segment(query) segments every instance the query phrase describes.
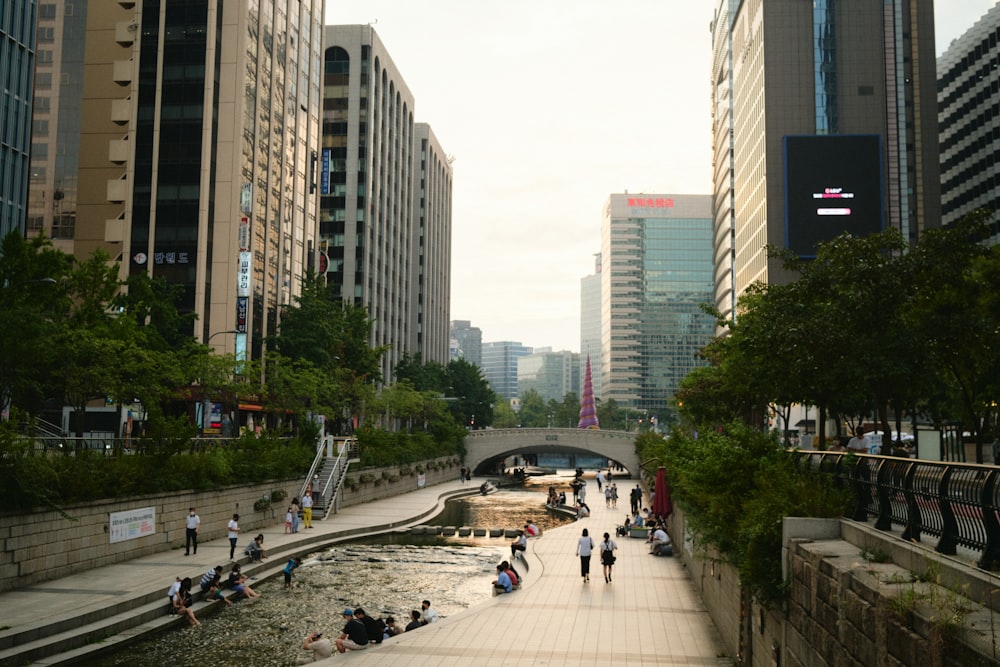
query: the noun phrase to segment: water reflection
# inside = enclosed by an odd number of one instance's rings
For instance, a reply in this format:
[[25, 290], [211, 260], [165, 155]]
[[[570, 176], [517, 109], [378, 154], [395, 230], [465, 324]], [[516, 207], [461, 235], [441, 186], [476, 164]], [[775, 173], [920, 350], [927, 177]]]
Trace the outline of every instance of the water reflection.
[[[364, 607], [370, 616], [383, 617], [392, 615], [406, 623], [410, 609], [419, 609], [421, 599], [429, 599], [443, 617], [490, 599], [495, 565], [509, 555], [509, 538], [416, 536], [393, 533], [337, 545], [308, 555], [294, 577], [292, 589], [284, 590], [281, 576], [252, 585], [263, 596], [258, 599], [241, 601], [204, 619], [200, 628], [178, 628], [145, 640], [114, 656], [83, 663], [95, 667], [199, 667], [205, 664], [243, 667], [293, 665], [301, 652], [302, 638], [313, 629], [336, 636], [344, 624], [340, 613], [346, 607]], [[476, 496], [448, 503], [443, 513], [426, 521], [427, 525], [517, 528], [531, 519], [545, 531], [567, 520], [544, 509], [546, 482], [540, 491], [502, 491], [486, 496]]]

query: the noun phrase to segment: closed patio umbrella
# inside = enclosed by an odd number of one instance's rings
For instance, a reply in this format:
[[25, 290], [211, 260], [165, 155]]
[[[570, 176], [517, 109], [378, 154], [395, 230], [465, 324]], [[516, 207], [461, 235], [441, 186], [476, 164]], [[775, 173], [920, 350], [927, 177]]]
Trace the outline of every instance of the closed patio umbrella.
[[669, 516], [672, 512], [672, 504], [670, 496], [670, 489], [666, 477], [666, 472], [665, 468], [661, 466], [657, 471], [655, 480], [653, 506], [653, 513], [658, 516], [665, 517]]

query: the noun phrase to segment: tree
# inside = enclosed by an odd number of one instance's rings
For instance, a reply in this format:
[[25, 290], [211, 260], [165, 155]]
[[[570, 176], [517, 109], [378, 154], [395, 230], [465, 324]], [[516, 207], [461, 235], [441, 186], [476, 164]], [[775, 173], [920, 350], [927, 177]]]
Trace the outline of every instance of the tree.
[[463, 359], [455, 359], [450, 361], [447, 367], [447, 373], [449, 385], [449, 397], [457, 399], [449, 403], [457, 423], [474, 428], [480, 428], [492, 425], [494, 405], [498, 402], [498, 398], [482, 375], [481, 370], [476, 366]]
[[47, 393], [47, 379], [59, 360], [52, 343], [54, 335], [65, 328], [65, 316], [70, 306], [65, 280], [71, 269], [71, 258], [53, 247], [49, 240], [41, 236], [29, 240], [12, 231], [0, 241], [0, 308], [6, 325], [0, 328], [0, 410], [13, 406], [34, 413], [43, 406]]
[[916, 265], [914, 295], [906, 323], [916, 331], [930, 367], [924, 369], [942, 382], [968, 429], [972, 431], [976, 444], [976, 463], [983, 463], [984, 435], [998, 396], [1000, 371], [1000, 347], [997, 343], [997, 334], [1000, 330], [1000, 315], [993, 280], [1000, 275], [1000, 255], [978, 242], [986, 237], [988, 216], [987, 211], [976, 211], [951, 228], [927, 230], [911, 256]]
[[529, 428], [544, 428], [550, 425], [550, 414], [549, 407], [536, 389], [529, 389], [520, 396], [520, 409], [519, 414], [522, 427]]

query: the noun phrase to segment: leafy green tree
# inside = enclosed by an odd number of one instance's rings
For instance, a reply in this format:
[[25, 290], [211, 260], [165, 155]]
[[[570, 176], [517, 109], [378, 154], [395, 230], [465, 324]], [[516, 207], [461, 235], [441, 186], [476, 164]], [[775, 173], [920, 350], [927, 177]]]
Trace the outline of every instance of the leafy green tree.
[[449, 388], [449, 397], [456, 399], [450, 402], [450, 407], [457, 423], [474, 428], [481, 428], [492, 425], [494, 405], [498, 402], [497, 396], [492, 390], [478, 367], [463, 359], [450, 360], [447, 369]]
[[619, 405], [615, 399], [609, 399], [606, 401], [598, 400], [595, 405], [599, 423], [601, 428], [607, 430], [625, 430], [627, 413], [625, 409]]
[[442, 364], [435, 362], [422, 362], [422, 356], [419, 352], [414, 355], [404, 354], [395, 368], [395, 377], [397, 381], [408, 380], [417, 391], [434, 391], [439, 392], [443, 395], [447, 394], [450, 386], [448, 375], [448, 369]]
[[538, 391], [534, 389], [529, 389], [521, 395], [519, 415], [522, 427], [529, 428], [543, 428], [549, 426], [550, 413], [548, 406]]
[[561, 401], [550, 400], [548, 408], [552, 418], [552, 426], [563, 428], [575, 428], [579, 421], [580, 405], [580, 401], [577, 395], [572, 392], [567, 392]]
[[0, 409], [13, 405], [33, 413], [42, 408], [48, 393], [47, 382], [49, 375], [58, 362], [58, 355], [52, 343], [55, 335], [65, 327], [65, 317], [70, 305], [65, 281], [71, 270], [71, 258], [53, 247], [50, 241], [43, 237], [25, 239], [14, 231], [0, 239], [0, 308], [6, 325], [0, 328]]
[[995, 342], [1000, 327], [1000, 317], [993, 279], [1000, 275], [1000, 254], [977, 241], [986, 237], [988, 214], [982, 210], [969, 216], [952, 228], [926, 231], [911, 256], [916, 265], [914, 295], [906, 324], [918, 332], [922, 351], [929, 364], [924, 370], [934, 375], [944, 386], [967, 428], [972, 431], [976, 442], [976, 462], [983, 463], [984, 436], [998, 396], [1000, 371], [1000, 347]]
[[492, 425], [495, 428], [515, 428], [520, 426], [520, 420], [518, 415], [506, 400], [499, 400], [494, 407], [494, 417]]

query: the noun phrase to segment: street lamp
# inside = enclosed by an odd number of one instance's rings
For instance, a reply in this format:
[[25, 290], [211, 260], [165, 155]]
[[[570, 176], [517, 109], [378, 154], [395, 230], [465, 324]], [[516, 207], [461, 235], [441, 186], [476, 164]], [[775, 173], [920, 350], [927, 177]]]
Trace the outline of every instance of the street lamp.
[[226, 330], [224, 331], [219, 331], [214, 333], [209, 336], [205, 343], [207, 345], [209, 345], [211, 341], [215, 336], [223, 334], [236, 334], [241, 333], [237, 330]]

